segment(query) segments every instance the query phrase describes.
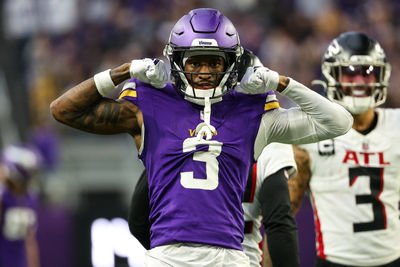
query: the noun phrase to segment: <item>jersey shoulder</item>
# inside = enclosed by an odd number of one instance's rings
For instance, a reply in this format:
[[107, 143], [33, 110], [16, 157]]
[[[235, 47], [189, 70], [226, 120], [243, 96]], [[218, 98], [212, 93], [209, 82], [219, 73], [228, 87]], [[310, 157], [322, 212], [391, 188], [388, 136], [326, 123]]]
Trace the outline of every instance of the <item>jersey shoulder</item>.
[[135, 78], [132, 78], [125, 83], [120, 93], [118, 98], [126, 100], [135, 104], [136, 104], [143, 98], [147, 95], [165, 94], [169, 94], [172, 92], [176, 92], [171, 83], [167, 83], [166, 87], [159, 89], [154, 88], [154, 87]]
[[255, 101], [262, 101], [264, 104], [264, 112], [269, 112], [277, 109], [280, 108], [280, 105], [277, 97], [274, 91], [270, 91], [264, 94], [259, 94], [253, 95], [240, 93], [235, 90], [235, 91], [232, 92], [229, 96], [235, 99], [240, 99], [240, 102], [249, 103], [255, 103]]
[[394, 108], [377, 108], [376, 111], [378, 113], [379, 119], [382, 118], [381, 125], [385, 128], [389, 128], [393, 130], [391, 131], [398, 129], [400, 130], [400, 109]]

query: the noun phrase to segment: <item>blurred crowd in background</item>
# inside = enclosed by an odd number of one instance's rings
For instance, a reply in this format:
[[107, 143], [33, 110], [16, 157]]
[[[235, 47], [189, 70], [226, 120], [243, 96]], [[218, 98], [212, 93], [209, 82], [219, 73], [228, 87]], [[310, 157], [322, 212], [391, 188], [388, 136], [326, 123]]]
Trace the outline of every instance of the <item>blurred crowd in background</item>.
[[243, 45], [256, 53], [265, 65], [283, 74], [291, 76], [304, 83], [309, 85], [312, 80], [319, 77], [321, 57], [330, 40], [343, 31], [354, 30], [366, 32], [382, 44], [392, 65], [393, 69], [387, 106], [398, 106], [400, 99], [400, 91], [394, 88], [398, 83], [400, 66], [400, 17], [396, 15], [400, 13], [400, 2], [394, 0], [366, 1], [348, 0], [190, 0], [71, 0], [66, 1], [46, 0], [3, 0], [2, 11], [2, 71], [6, 74], [14, 115], [23, 139], [37, 126], [53, 124], [48, 107], [50, 102], [63, 91], [103, 69], [116, 66], [123, 62], [146, 57], [162, 57], [162, 52], [172, 26], [188, 10], [199, 7], [213, 7], [218, 9], [232, 20], [238, 29]]
[[[2, 0], [0, 6], [1, 15], [0, 26], [0, 148], [12, 143], [23, 142], [34, 143], [43, 153], [45, 160], [44, 170], [50, 173], [59, 167], [65, 157], [64, 147], [68, 147], [67, 140], [88, 137], [55, 122], [50, 115], [48, 104], [64, 91], [100, 71], [134, 59], [149, 57], [163, 58], [162, 52], [174, 23], [191, 9], [202, 7], [217, 8], [236, 25], [243, 46], [253, 51], [266, 66], [310, 86], [312, 80], [320, 78], [320, 68], [321, 58], [330, 41], [344, 31], [361, 31], [380, 41], [393, 68], [385, 107], [400, 107], [400, 91], [396, 88], [400, 81], [400, 10], [400, 1], [392, 0], [252, 0], [58, 0]], [[59, 186], [54, 186], [52, 192], [59, 192]]]

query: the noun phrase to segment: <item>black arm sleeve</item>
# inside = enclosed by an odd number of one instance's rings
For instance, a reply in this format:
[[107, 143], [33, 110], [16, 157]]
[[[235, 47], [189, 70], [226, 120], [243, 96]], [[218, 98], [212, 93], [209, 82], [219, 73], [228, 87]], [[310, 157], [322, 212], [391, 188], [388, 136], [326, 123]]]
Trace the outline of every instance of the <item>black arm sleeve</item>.
[[131, 233], [146, 249], [150, 249], [150, 227], [149, 216], [150, 212], [149, 199], [148, 194], [149, 194], [147, 174], [146, 169], [142, 174], [137, 183], [133, 194], [132, 196], [130, 208], [128, 221], [129, 229]]
[[287, 180], [285, 173], [285, 168], [284, 168], [265, 179], [259, 192], [259, 198], [262, 209], [263, 223], [266, 235], [267, 235], [268, 247], [273, 266], [286, 267], [293, 267], [300, 266], [299, 260], [297, 228], [296, 222], [291, 211], [291, 205]]

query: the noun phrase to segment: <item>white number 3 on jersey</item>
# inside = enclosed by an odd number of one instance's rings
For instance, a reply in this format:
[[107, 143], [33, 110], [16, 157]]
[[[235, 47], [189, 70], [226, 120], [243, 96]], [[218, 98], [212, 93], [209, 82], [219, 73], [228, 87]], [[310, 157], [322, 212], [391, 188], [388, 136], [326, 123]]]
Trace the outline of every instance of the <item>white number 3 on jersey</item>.
[[181, 172], [181, 178], [180, 182], [183, 187], [190, 189], [194, 189], [213, 190], [217, 188], [219, 182], [218, 180], [219, 164], [216, 158], [220, 155], [222, 147], [222, 143], [214, 140], [197, 140], [197, 137], [185, 139], [183, 143], [183, 152], [189, 152], [195, 150], [197, 145], [208, 145], [209, 148], [208, 151], [198, 151], [193, 154], [193, 160], [207, 163], [206, 164], [206, 178], [195, 178], [193, 171]]

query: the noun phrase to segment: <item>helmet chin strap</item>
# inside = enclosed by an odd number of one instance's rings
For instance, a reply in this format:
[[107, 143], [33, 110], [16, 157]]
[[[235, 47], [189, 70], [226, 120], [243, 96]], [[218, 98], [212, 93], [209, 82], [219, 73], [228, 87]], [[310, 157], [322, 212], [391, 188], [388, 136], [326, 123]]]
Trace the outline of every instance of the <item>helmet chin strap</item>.
[[201, 123], [197, 125], [196, 130], [197, 134], [196, 136], [199, 141], [204, 137], [204, 134], [206, 136], [206, 140], [210, 140], [215, 133], [216, 131], [215, 127], [210, 124], [211, 110], [211, 106], [210, 99], [209, 97], [205, 97], [204, 102], [204, 122]]

